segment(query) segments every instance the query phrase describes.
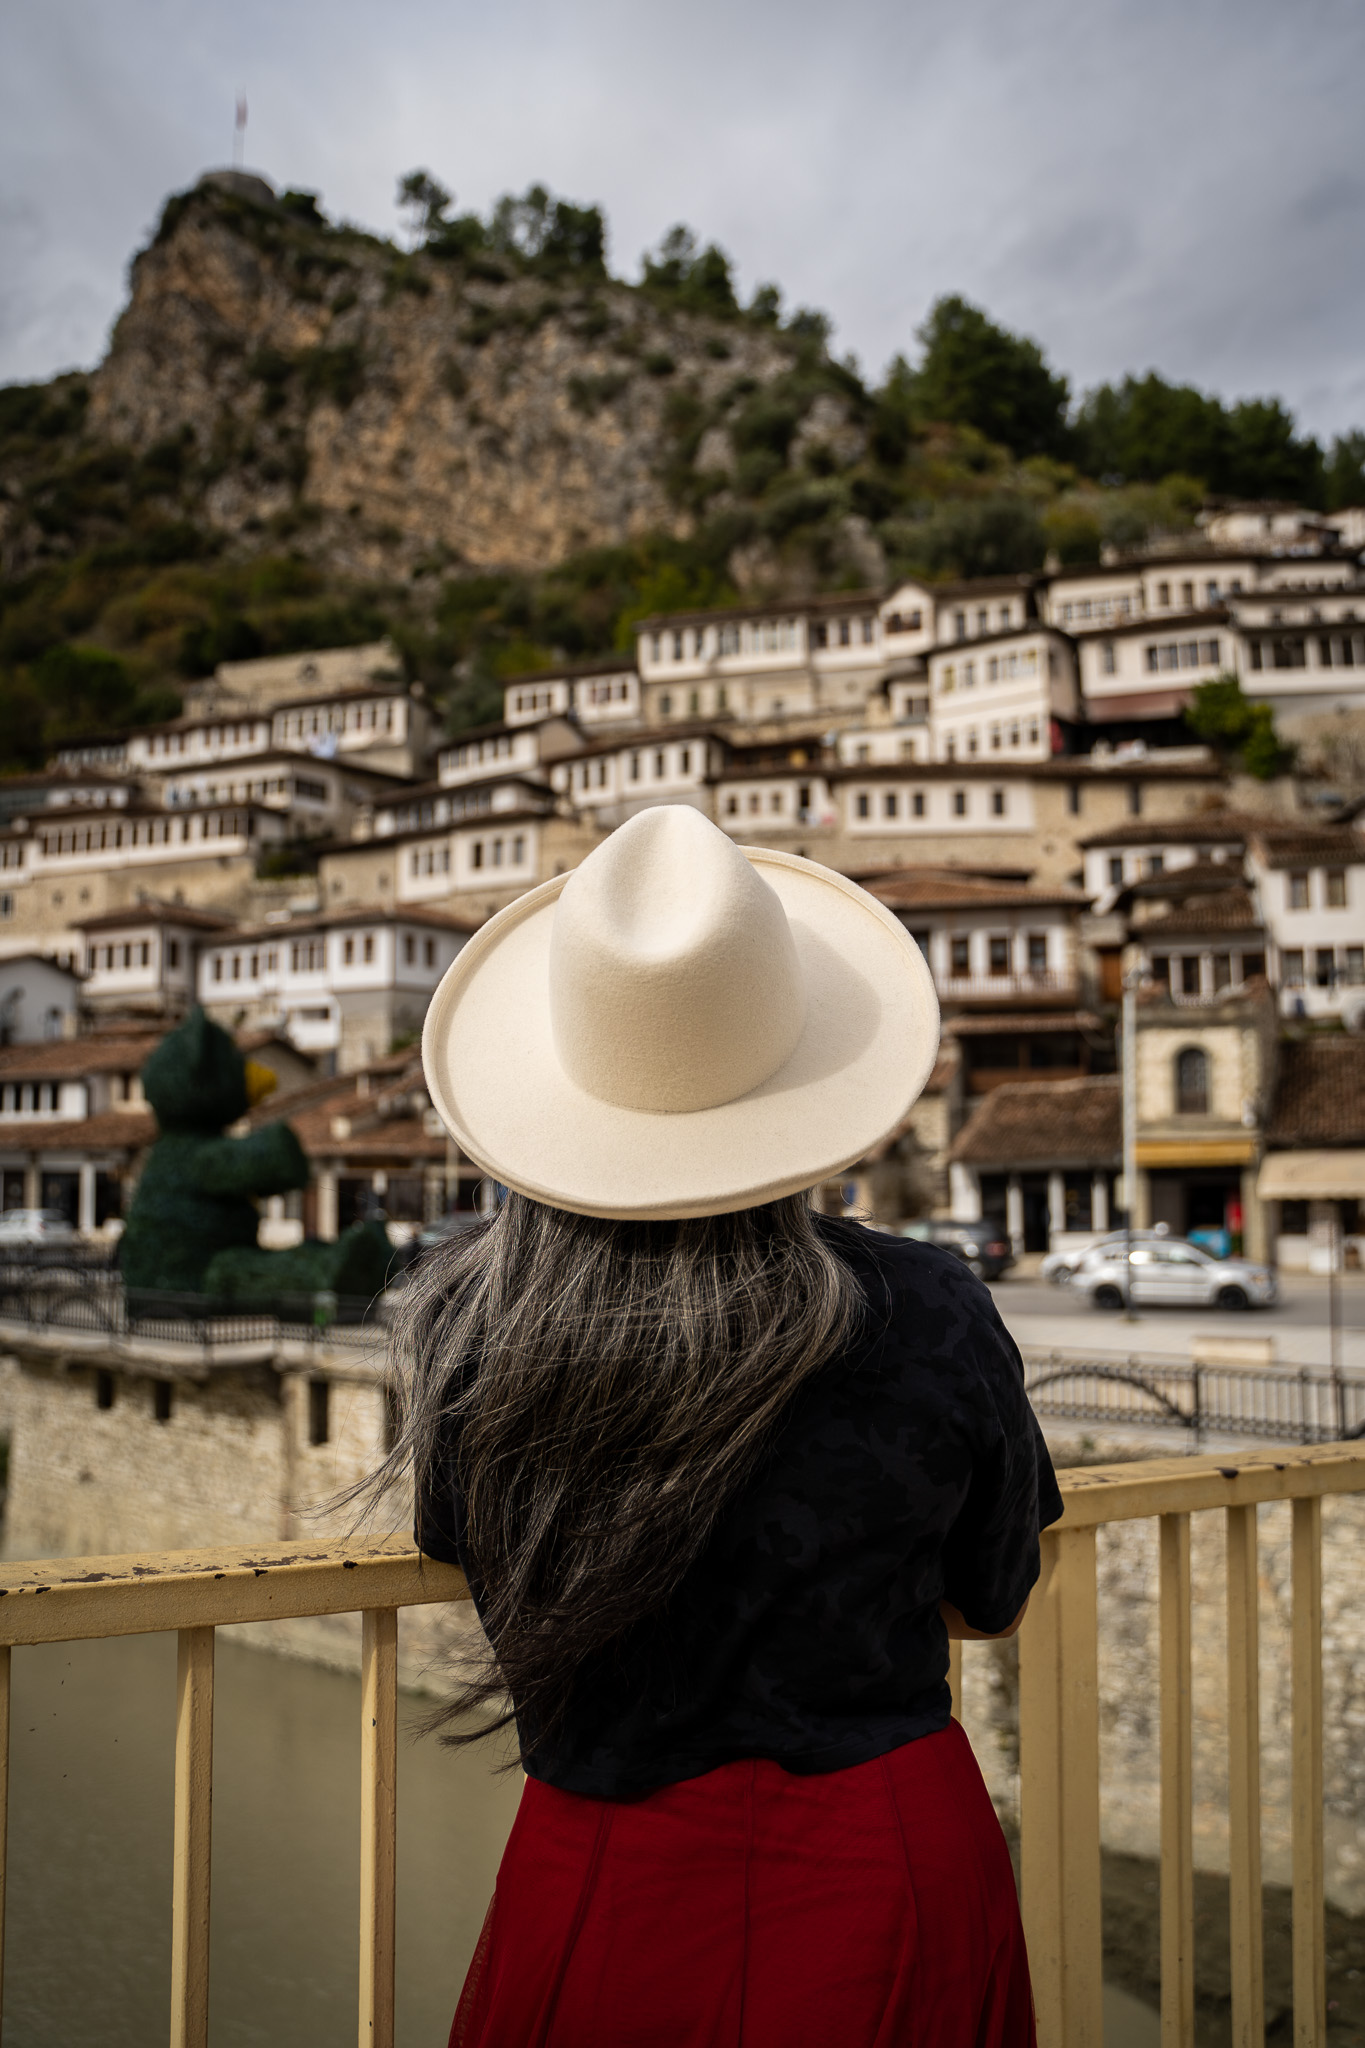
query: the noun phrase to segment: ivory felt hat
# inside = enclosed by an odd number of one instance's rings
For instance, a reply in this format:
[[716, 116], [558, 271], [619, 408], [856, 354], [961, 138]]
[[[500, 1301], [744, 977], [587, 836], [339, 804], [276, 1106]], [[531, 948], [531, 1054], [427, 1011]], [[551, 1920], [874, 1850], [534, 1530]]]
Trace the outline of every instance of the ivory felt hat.
[[886, 908], [845, 878], [801, 857], [737, 845], [691, 806], [654, 806], [629, 819], [572, 872], [535, 888], [490, 919], [463, 948], [434, 993], [423, 1034], [423, 1062], [433, 1105], [461, 1149], [489, 1175], [542, 1203], [612, 1218], [672, 1218], [727, 1213], [806, 1189], [856, 1161], [899, 1123], [926, 1083], [937, 1053], [939, 1017], [933, 982], [918, 945]]

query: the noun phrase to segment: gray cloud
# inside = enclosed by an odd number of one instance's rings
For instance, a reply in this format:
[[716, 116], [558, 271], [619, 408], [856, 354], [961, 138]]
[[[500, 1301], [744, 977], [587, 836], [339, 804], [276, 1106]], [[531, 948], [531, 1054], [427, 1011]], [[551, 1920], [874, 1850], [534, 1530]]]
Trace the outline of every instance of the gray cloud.
[[98, 358], [124, 290], [124, 264], [168, 193], [228, 156], [236, 89], [250, 97], [249, 159], [278, 181], [320, 189], [329, 210], [390, 230], [395, 176], [424, 163], [476, 207], [536, 179], [608, 209], [615, 267], [634, 275], [640, 251], [680, 218], [731, 250], [747, 288], [766, 278], [835, 316], [838, 342], [874, 371], [905, 349], [934, 296], [958, 289], [1037, 337], [1077, 386], [1148, 366], [1232, 395], [1277, 391], [1319, 432], [1365, 420], [1365, 304], [1356, 100], [1365, 62], [1365, 16], [1352, 0], [1322, 0], [1311, 12], [1258, 0], [985, 0], [950, 10], [921, 1], [701, 0], [667, 11], [630, 0], [517, 0], [494, 10], [465, 0], [297, 0], [120, 0], [48, 0], [0, 18], [0, 378], [37, 377]]

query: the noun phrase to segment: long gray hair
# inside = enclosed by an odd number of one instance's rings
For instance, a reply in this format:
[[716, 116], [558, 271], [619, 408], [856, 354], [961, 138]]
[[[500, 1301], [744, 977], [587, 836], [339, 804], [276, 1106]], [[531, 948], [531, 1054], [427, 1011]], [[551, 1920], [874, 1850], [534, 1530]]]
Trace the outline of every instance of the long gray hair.
[[[804, 1194], [729, 1215], [664, 1222], [610, 1221], [553, 1209], [512, 1192], [495, 1220], [435, 1251], [413, 1273], [394, 1330], [399, 1424], [391, 1453], [366, 1489], [377, 1494], [411, 1471], [419, 1496], [449, 1518], [455, 1488], [463, 1501], [465, 1546], [493, 1656], [465, 1672], [457, 1695], [433, 1719], [449, 1742], [469, 1741], [517, 1717], [525, 1755], [561, 1725], [579, 1667], [665, 1603], [710, 1536], [725, 1505], [755, 1466], [794, 1393], [849, 1336], [865, 1304], [851, 1270], [819, 1229]], [[470, 1728], [469, 1710], [493, 1707], [494, 1717]]]

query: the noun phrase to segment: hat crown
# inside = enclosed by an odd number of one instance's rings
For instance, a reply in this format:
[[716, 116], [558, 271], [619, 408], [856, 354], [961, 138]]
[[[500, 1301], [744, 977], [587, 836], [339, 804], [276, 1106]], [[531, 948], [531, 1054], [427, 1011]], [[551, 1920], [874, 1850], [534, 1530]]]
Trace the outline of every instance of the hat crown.
[[637, 814], [592, 853], [568, 879], [556, 904], [549, 960], [549, 1001], [555, 1049], [566, 1075], [587, 1093], [620, 1107], [686, 1114], [735, 1100], [763, 1083], [789, 1059], [806, 1025], [806, 991], [794, 940], [782, 902], [728, 836], [689, 806], [658, 806]]

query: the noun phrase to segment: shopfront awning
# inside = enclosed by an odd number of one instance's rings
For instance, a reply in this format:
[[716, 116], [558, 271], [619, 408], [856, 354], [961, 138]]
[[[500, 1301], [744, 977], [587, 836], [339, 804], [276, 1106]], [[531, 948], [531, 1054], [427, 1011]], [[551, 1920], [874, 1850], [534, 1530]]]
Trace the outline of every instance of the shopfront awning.
[[1258, 1175], [1258, 1194], [1262, 1200], [1328, 1200], [1365, 1198], [1365, 1149], [1343, 1149], [1287, 1150], [1267, 1155]]
[[1208, 1139], [1138, 1140], [1135, 1163], [1142, 1169], [1185, 1168], [1247, 1165], [1253, 1163], [1257, 1149], [1254, 1137], [1229, 1137]]

